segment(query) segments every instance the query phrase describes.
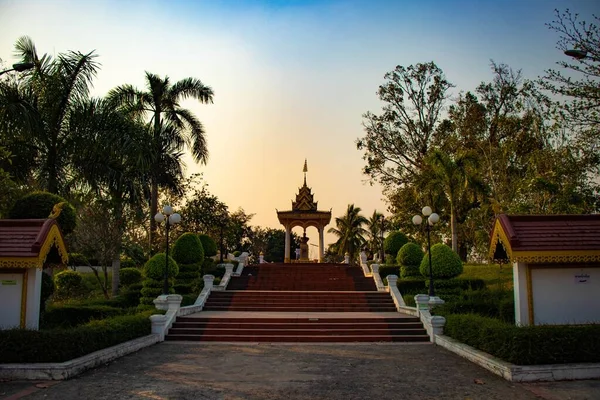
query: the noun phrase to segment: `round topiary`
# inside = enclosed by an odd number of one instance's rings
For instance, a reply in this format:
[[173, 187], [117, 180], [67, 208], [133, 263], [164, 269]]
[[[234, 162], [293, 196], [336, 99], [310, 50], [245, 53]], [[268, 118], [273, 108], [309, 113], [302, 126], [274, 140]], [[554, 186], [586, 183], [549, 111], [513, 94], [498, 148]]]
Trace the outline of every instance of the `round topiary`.
[[[144, 266], [144, 275], [148, 278], [159, 281], [164, 279], [164, 275], [166, 263], [166, 255], [163, 253], [158, 253], [148, 260]], [[175, 260], [171, 257], [169, 257], [169, 263], [168, 274], [169, 278], [173, 278], [178, 275], [179, 270], [178, 266]]]
[[131, 285], [140, 283], [142, 280], [142, 274], [140, 270], [136, 268], [127, 267], [120, 269], [119, 273], [120, 285], [127, 287]]
[[9, 214], [9, 218], [16, 219], [43, 219], [48, 218], [56, 204], [64, 202], [67, 203], [62, 206], [62, 210], [57, 220], [57, 222], [63, 234], [66, 235], [72, 232], [76, 226], [76, 215], [74, 207], [63, 198], [54, 194], [46, 192], [33, 192], [16, 201]]
[[385, 254], [390, 254], [395, 258], [397, 255], [399, 250], [408, 242], [408, 238], [402, 232], [398, 231], [394, 231], [387, 236], [384, 241], [384, 250]]
[[180, 236], [174, 244], [172, 252], [172, 256], [179, 264], [185, 264], [202, 263], [204, 259], [204, 251], [201, 242], [197, 235], [189, 232]]
[[55, 296], [58, 298], [62, 298], [77, 297], [82, 293], [83, 289], [83, 282], [82, 277], [80, 273], [72, 270], [65, 270], [58, 273], [54, 276], [55, 292]]
[[[460, 275], [463, 271], [463, 264], [459, 256], [449, 247], [441, 243], [439, 243], [431, 247], [432, 272], [434, 278], [448, 279]], [[420, 267], [420, 272], [424, 277], [429, 277], [429, 256], [425, 255], [422, 260]]]
[[204, 252], [204, 256], [207, 257], [212, 257], [216, 255], [217, 255], [217, 246], [215, 241], [209, 236], [205, 234], [199, 234], [198, 236], [202, 244]]
[[121, 257], [120, 263], [120, 267], [121, 269], [130, 268], [134, 268], [134, 270], [137, 266], [135, 261], [128, 257]]
[[400, 250], [398, 251], [396, 260], [398, 265], [403, 266], [419, 266], [423, 258], [424, 254], [420, 246], [414, 243], [410, 242], [402, 246]]

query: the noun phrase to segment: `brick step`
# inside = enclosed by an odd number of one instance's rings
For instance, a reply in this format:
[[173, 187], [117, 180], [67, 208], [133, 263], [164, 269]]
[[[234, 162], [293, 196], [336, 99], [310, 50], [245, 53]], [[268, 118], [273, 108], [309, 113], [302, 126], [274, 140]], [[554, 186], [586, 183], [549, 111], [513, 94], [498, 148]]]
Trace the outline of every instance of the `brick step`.
[[344, 329], [326, 329], [322, 328], [302, 329], [297, 329], [290, 325], [290, 328], [280, 329], [237, 329], [215, 328], [200, 329], [172, 328], [169, 331], [169, 335], [211, 335], [232, 336], [237, 335], [260, 336], [372, 336], [395, 335], [426, 335], [425, 329], [403, 329], [399, 330], [387, 329], [354, 329], [350, 330]]
[[[286, 329], [290, 328], [297, 329], [342, 329], [348, 331], [354, 329], [360, 330], [365, 328], [372, 329], [405, 330], [403, 329], [423, 329], [421, 322], [396, 323], [376, 322], [360, 323], [350, 322], [330, 323], [308, 322], [304, 323], [288, 322], [254, 322], [251, 318], [245, 322], [175, 322], [171, 329], [209, 329], [213, 328], [226, 329], [238, 329], [242, 330], [251, 329]], [[346, 321], [353, 321], [349, 319]]]
[[343, 292], [337, 292], [333, 293], [324, 291], [318, 292], [312, 291], [302, 292], [294, 291], [287, 293], [281, 291], [277, 292], [267, 291], [231, 291], [228, 290], [224, 291], [215, 291], [211, 292], [211, 296], [226, 298], [231, 297], [241, 298], [244, 297], [279, 297], [292, 296], [296, 298], [305, 297], [315, 298], [324, 297], [346, 298], [347, 297], [373, 298], [384, 297], [390, 297], [390, 294], [386, 292], [357, 292], [353, 291]]
[[305, 317], [301, 318], [295, 317], [270, 318], [252, 317], [197, 317], [183, 316], [177, 318], [175, 323], [184, 322], [204, 323], [209, 322], [218, 322], [241, 323], [249, 322], [254, 323], [385, 323], [420, 323], [420, 318], [410, 316], [404, 317], [353, 317], [335, 318]]
[[202, 309], [205, 311], [255, 311], [288, 312], [393, 312], [397, 311], [395, 306], [381, 306], [375, 307], [363, 306], [349, 307], [339, 306], [335, 307], [319, 306], [314, 307], [296, 306], [285, 307], [265, 306], [206, 306]]
[[167, 335], [165, 339], [171, 341], [205, 341], [228, 342], [284, 342], [288, 343], [303, 342], [311, 342], [315, 343], [322, 342], [334, 343], [345, 342], [418, 342], [429, 343], [429, 337], [426, 335], [381, 335], [359, 336], [333, 336], [329, 335], [321, 336], [282, 336], [232, 335], [227, 336], [223, 335]]
[[272, 300], [274, 299], [256, 299], [252, 300], [244, 299], [213, 299], [209, 298], [205, 304], [208, 305], [251, 305], [255, 304], [268, 305], [279, 305], [283, 306], [294, 305], [294, 304], [306, 306], [313, 305], [335, 305], [339, 306], [358, 305], [367, 305], [371, 306], [382, 305], [395, 305], [392, 299], [367, 300], [355, 299], [354, 300], [340, 301], [333, 299], [282, 299]]

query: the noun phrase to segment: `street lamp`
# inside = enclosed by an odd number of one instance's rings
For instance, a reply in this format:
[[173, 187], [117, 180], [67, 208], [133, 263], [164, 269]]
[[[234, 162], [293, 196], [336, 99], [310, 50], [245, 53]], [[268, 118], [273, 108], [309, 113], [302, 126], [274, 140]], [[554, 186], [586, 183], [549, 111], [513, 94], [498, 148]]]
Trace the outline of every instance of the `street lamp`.
[[26, 70], [32, 69], [35, 65], [32, 63], [16, 63], [14, 64], [13, 64], [11, 69], [0, 71], [0, 75], [12, 71], [22, 72]]
[[154, 217], [154, 218], [157, 223], [161, 223], [166, 220], [166, 261], [164, 275], [164, 279], [163, 294], [168, 296], [169, 292], [168, 274], [169, 260], [169, 230], [170, 226], [180, 223], [182, 217], [177, 213], [173, 213], [173, 209], [169, 204], [163, 207], [162, 213], [158, 212]]
[[[427, 241], [429, 261], [429, 294], [430, 298], [435, 296], [433, 275], [432, 268], [431, 252], [430, 237], [430, 226], [432, 226], [439, 221], [439, 215], [436, 213], [432, 213], [431, 207], [425, 206], [422, 210], [423, 216], [427, 217], [428, 222], [426, 224], [427, 237]], [[423, 218], [419, 215], [415, 215], [412, 219], [413, 225], [421, 225]]]

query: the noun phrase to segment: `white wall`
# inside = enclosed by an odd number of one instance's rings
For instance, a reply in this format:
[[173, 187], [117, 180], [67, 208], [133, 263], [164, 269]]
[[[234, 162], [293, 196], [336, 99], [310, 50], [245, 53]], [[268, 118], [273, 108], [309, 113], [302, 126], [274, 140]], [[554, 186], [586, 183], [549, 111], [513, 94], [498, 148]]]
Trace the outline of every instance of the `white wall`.
[[39, 329], [40, 300], [41, 294], [41, 288], [42, 270], [35, 268], [30, 268], [28, 274], [27, 290], [26, 321], [26, 328], [35, 330]]
[[514, 287], [515, 309], [515, 323], [518, 325], [529, 325], [528, 291], [527, 282], [527, 265], [522, 263], [513, 263], [513, 281]]
[[[568, 324], [600, 322], [600, 267], [589, 268], [532, 268], [531, 272], [534, 316], [534, 324]], [[527, 302], [526, 298], [521, 300]]]

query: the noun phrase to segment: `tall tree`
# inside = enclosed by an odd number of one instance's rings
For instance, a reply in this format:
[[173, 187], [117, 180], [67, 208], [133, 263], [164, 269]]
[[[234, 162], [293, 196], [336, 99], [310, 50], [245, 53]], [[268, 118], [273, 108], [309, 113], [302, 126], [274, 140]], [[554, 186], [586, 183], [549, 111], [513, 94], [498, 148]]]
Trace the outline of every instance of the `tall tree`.
[[369, 249], [373, 255], [379, 254], [382, 248], [382, 239], [383, 235], [386, 231], [386, 225], [385, 220], [383, 214], [378, 212], [375, 209], [367, 224], [368, 228], [367, 233]]
[[[180, 106], [180, 102], [188, 98], [193, 98], [202, 103], [213, 103], [213, 90], [196, 78], [185, 78], [172, 84], [168, 76], [162, 78], [146, 71], [146, 91], [141, 91], [130, 85], [124, 85], [109, 91], [109, 98], [126, 112], [143, 119], [149, 118], [149, 122], [153, 127], [154, 135], [151, 144], [157, 153], [165, 146], [182, 149], [186, 146], [191, 149], [192, 155], [196, 162], [206, 163], [208, 156], [204, 126], [191, 111]], [[152, 166], [150, 177], [151, 186], [150, 201], [150, 244], [156, 229], [156, 224], [153, 218], [158, 209], [158, 187], [164, 183], [161, 179], [161, 170], [165, 167], [158, 161]], [[167, 121], [172, 127], [172, 135], [168, 137], [169, 143], [164, 143], [160, 133]]]
[[28, 170], [33, 169], [32, 173], [41, 188], [53, 193], [66, 192], [71, 156], [73, 152], [73, 141], [76, 134], [76, 126], [71, 123], [74, 108], [88, 97], [90, 87], [99, 67], [94, 52], [84, 53], [72, 51], [60, 54], [54, 59], [46, 54], [40, 57], [32, 40], [25, 36], [18, 39], [15, 45], [16, 54], [22, 58], [22, 62], [34, 63], [34, 69], [21, 73], [19, 79], [1, 80], [0, 85], [0, 135], [12, 153], [14, 144], [15, 153], [29, 153], [28, 158], [30, 162]]
[[408, 183], [421, 169], [428, 151], [445, 103], [448, 91], [453, 85], [447, 81], [441, 69], [432, 62], [428, 63], [412, 65], [408, 67], [398, 66], [392, 71], [385, 74], [386, 83], [380, 86], [377, 93], [380, 100], [384, 102], [382, 114], [378, 115], [368, 112], [363, 115], [363, 124], [366, 135], [356, 141], [358, 150], [364, 151], [363, 159], [367, 162], [363, 172], [374, 180], [378, 180], [388, 190]]
[[345, 215], [335, 218], [336, 228], [331, 228], [327, 231], [338, 237], [335, 247], [339, 255], [343, 255], [348, 252], [350, 256], [350, 260], [354, 261], [361, 248], [366, 242], [365, 236], [367, 232], [363, 227], [363, 225], [368, 224], [368, 220], [359, 213], [362, 211], [360, 207], [355, 207], [354, 204], [349, 204]]

